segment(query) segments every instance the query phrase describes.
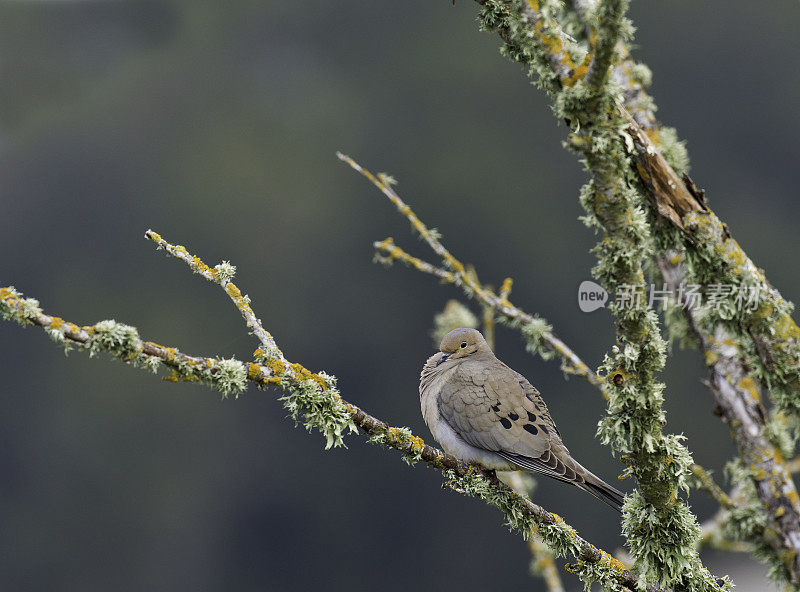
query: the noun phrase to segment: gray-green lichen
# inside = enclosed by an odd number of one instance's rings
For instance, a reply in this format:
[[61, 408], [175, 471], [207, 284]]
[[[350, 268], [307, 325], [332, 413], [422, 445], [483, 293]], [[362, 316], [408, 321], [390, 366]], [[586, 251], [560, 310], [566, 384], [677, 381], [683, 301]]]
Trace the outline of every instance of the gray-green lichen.
[[231, 358], [229, 359], [222, 359], [217, 362], [217, 371], [214, 375], [213, 383], [215, 388], [221, 392], [225, 398], [230, 395], [237, 397], [247, 389], [247, 371], [245, 366], [241, 361]]
[[729, 462], [725, 469], [731, 482], [736, 483], [740, 489], [736, 507], [732, 509], [727, 513], [722, 529], [723, 535], [732, 540], [750, 542], [753, 546], [753, 555], [768, 566], [768, 577], [775, 582], [784, 584], [791, 579], [782, 559], [788, 559], [787, 563], [791, 563], [791, 558], [778, 556], [772, 547], [768, 544], [767, 539], [777, 535], [769, 529], [770, 519], [756, 493], [752, 478], [752, 469], [739, 459]]
[[[596, 72], [587, 83], [579, 74], [585, 61], [578, 50], [566, 48], [547, 12], [556, 4], [541, 2], [542, 24], [532, 28], [524, 13], [531, 7], [516, 0], [487, 2], [478, 16], [484, 30], [497, 30], [504, 40], [503, 54], [526, 65], [541, 87], [552, 97], [554, 114], [571, 128], [566, 145], [581, 157], [592, 178], [581, 191], [581, 202], [587, 212], [583, 222], [602, 233], [602, 239], [593, 250], [598, 260], [592, 275], [611, 293], [627, 285], [642, 294], [646, 292], [644, 269], [655, 251], [646, 198], [632, 164], [626, 122], [615, 107], [623, 101], [619, 87], [605, 79], [604, 72]], [[663, 384], [655, 377], [664, 367], [666, 345], [660, 334], [657, 315], [643, 298], [609, 305], [618, 322], [618, 341], [600, 369], [608, 380], [609, 407], [607, 416], [599, 423], [599, 436], [627, 460], [629, 474], [635, 476], [640, 488], [635, 502], [626, 507], [627, 538], [642, 578], [654, 578], [669, 586], [703, 589], [720, 589], [716, 581], [702, 566], [694, 549], [699, 533], [699, 525], [677, 492], [686, 488], [692, 460], [680, 437], [664, 435]], [[597, 14], [592, 18], [604, 17], [601, 52], [611, 51], [616, 39], [626, 39], [631, 27], [622, 17], [628, 2], [602, 3], [609, 14]], [[566, 75], [551, 58], [554, 53], [575, 65]], [[671, 158], [682, 167], [679, 142], [672, 142]], [[637, 524], [638, 519], [646, 519], [652, 528]], [[601, 55], [601, 62], [607, 61], [608, 53]]]
[[435, 315], [434, 320], [434, 327], [431, 335], [433, 339], [435, 347], [438, 347], [442, 339], [447, 333], [456, 328], [466, 327], [467, 328], [477, 328], [479, 324], [479, 320], [470, 309], [455, 299], [452, 299], [447, 302], [443, 311]]
[[525, 348], [527, 352], [535, 355], [539, 355], [542, 359], [547, 360], [551, 359], [558, 353], [546, 345], [545, 336], [552, 333], [552, 326], [548, 324], [545, 320], [536, 315], [529, 321], [523, 321], [518, 318], [509, 318], [504, 315], [498, 315], [497, 321], [506, 326], [519, 331], [523, 339]]
[[301, 423], [309, 431], [316, 429], [322, 433], [326, 440], [326, 450], [332, 447], [345, 446], [343, 437], [346, 432], [358, 432], [349, 412], [341, 398], [334, 377], [321, 372], [316, 375], [322, 379], [322, 383], [312, 378], [305, 379], [281, 375], [280, 385], [284, 392], [280, 399], [296, 424]]
[[33, 298], [24, 298], [21, 293], [15, 290], [13, 286], [0, 289], [0, 315], [4, 319], [9, 320], [13, 320], [19, 324], [24, 325], [28, 324], [31, 319], [38, 317], [43, 312], [39, 306], [39, 301]]
[[100, 352], [105, 352], [123, 360], [133, 360], [141, 351], [139, 335], [135, 328], [112, 320], [105, 320], [99, 322], [90, 329], [90, 338], [86, 345], [90, 358]]
[[[556, 557], [582, 557], [582, 550], [576, 531], [553, 513], [554, 521], [539, 520], [528, 509], [520, 496], [509, 490], [499, 490], [491, 485], [484, 477], [471, 473], [461, 476], [450, 470], [444, 472], [447, 486], [463, 494], [478, 498], [496, 507], [504, 514], [509, 529], [520, 533], [526, 541], [536, 533]], [[603, 554], [600, 561], [578, 561], [571, 569], [580, 577], [588, 591], [593, 583], [599, 583], [604, 590], [620, 591], [624, 589], [619, 582], [619, 577], [624, 570], [624, 566], [610, 556]]]
[[779, 292], [767, 281], [762, 270], [756, 267], [730, 235], [724, 224], [711, 212], [692, 212], [684, 217], [685, 226], [696, 238], [696, 247], [686, 251], [687, 275], [691, 281], [705, 286], [707, 291], [716, 286], [729, 287], [734, 291], [718, 305], [707, 309], [700, 328], [712, 335], [714, 326], [721, 323], [732, 336], [737, 347], [744, 357], [753, 377], [765, 386], [779, 410], [796, 424], [800, 416], [800, 331], [792, 318], [793, 304], [783, 299]]
[[221, 263], [216, 265], [215, 268], [217, 280], [221, 283], [229, 282], [232, 281], [236, 273], [236, 267], [228, 261], [224, 261]]

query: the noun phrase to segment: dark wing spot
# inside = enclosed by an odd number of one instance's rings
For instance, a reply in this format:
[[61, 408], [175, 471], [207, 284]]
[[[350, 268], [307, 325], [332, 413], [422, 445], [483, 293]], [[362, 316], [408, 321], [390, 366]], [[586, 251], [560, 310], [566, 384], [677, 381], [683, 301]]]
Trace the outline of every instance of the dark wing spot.
[[528, 411], [527, 413], [528, 417], [528, 420], [532, 422], [536, 420], [536, 415]]
[[491, 409], [495, 412], [499, 412], [499, 405], [500, 404], [491, 406]]
[[538, 431], [537, 429], [534, 425], [530, 424], [525, 424], [522, 428], [534, 435], [538, 435]]
[[501, 418], [500, 421], [504, 428], [509, 430], [512, 426], [512, 424], [510, 420], [506, 418]]
[[539, 428], [545, 432], [543, 433], [549, 434], [549, 432], [545, 425], [539, 424]]
[[509, 413], [508, 417], [513, 421], [517, 421], [519, 418], [519, 416], [515, 413], [511, 412], [513, 413]]

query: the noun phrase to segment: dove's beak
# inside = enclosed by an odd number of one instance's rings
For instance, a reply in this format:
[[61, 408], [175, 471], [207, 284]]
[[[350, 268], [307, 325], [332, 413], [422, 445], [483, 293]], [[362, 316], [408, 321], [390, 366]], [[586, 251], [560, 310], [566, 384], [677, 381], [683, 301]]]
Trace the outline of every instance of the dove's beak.
[[436, 364], [436, 368], [437, 367], [442, 363], [446, 361], [450, 356], [450, 354], [443, 354], [439, 359]]

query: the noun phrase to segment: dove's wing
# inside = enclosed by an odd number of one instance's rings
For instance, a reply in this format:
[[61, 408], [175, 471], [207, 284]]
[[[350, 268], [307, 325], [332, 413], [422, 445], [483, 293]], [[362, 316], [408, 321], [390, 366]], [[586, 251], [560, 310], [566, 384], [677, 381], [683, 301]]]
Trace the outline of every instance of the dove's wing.
[[494, 452], [525, 469], [542, 473], [563, 481], [581, 480], [581, 468], [569, 455], [538, 391], [524, 377], [496, 359], [490, 360], [466, 360], [458, 365], [451, 377], [444, 381], [439, 392], [438, 403], [441, 416], [463, 440], [475, 447]]

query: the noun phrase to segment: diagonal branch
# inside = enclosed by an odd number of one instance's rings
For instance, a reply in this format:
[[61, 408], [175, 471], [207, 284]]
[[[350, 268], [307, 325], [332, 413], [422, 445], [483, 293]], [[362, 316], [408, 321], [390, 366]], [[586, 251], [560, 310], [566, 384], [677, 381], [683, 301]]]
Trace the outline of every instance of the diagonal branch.
[[[558, 356], [562, 362], [562, 369], [568, 373], [583, 377], [605, 395], [605, 384], [572, 349], [553, 333], [549, 325], [545, 320], [524, 311], [511, 303], [506, 295], [498, 294], [478, 281], [476, 277], [468, 272], [466, 266], [449, 252], [441, 242], [438, 232], [426, 226], [392, 188], [393, 178], [383, 174], [375, 175], [344, 154], [337, 153], [338, 157], [364, 176], [384, 194], [410, 222], [417, 233], [442, 260], [447, 269], [440, 268], [411, 255], [396, 245], [391, 237], [373, 244], [378, 254], [378, 261], [389, 263], [398, 260], [418, 270], [460, 287], [468, 297], [474, 298], [484, 306], [496, 311], [498, 322], [520, 329], [530, 349], [541, 352], [544, 357]], [[510, 278], [504, 282], [510, 285]]]
[[282, 356], [272, 335], [264, 329], [262, 324], [250, 306], [250, 298], [242, 294], [238, 287], [232, 282], [236, 268], [228, 262], [221, 263], [212, 268], [205, 264], [199, 257], [191, 255], [182, 245], [173, 245], [166, 241], [157, 233], [151, 230], [146, 230], [145, 237], [156, 243], [159, 249], [164, 249], [168, 254], [185, 262], [193, 272], [200, 275], [209, 281], [220, 285], [230, 297], [242, 315], [247, 325], [262, 344], [270, 351], [275, 351]]
[[[722, 325], [717, 325], [713, 336], [701, 331], [697, 312], [688, 305], [683, 310], [690, 329], [694, 334], [709, 368], [709, 385], [721, 417], [728, 426], [742, 461], [748, 469], [758, 499], [769, 520], [770, 531], [776, 536], [763, 536], [764, 531], [759, 532], [759, 540], [753, 541], [767, 546], [774, 563], [782, 566], [791, 582], [797, 584], [800, 580], [800, 502], [796, 488], [779, 449], [770, 441], [767, 431], [767, 418], [756, 382], [751, 377], [735, 343]], [[683, 279], [681, 266], [670, 265], [668, 257], [658, 257], [658, 263], [667, 286], [676, 294]]]
[[[501, 510], [512, 528], [520, 532], [526, 540], [536, 532], [557, 556], [569, 556], [578, 562], [576, 572], [587, 583], [598, 581], [606, 587], [622, 587], [632, 591], [638, 590], [638, 576], [624, 568], [622, 564], [581, 537], [558, 516], [519, 495], [489, 472], [460, 460], [426, 444], [407, 429], [393, 427], [341, 398], [333, 377], [322, 373], [311, 373], [299, 364], [285, 364], [257, 350], [261, 363], [246, 363], [233, 359], [225, 360], [184, 354], [173, 348], [142, 340], [135, 328], [112, 321], [105, 321], [82, 327], [43, 312], [35, 299], [27, 298], [12, 288], [0, 288], [0, 315], [23, 325], [41, 326], [56, 342], [86, 351], [91, 355], [104, 351], [120, 361], [154, 371], [162, 364], [175, 372], [175, 379], [204, 383], [226, 394], [243, 392], [251, 381], [260, 387], [272, 384], [280, 386], [286, 393], [280, 398], [296, 422], [301, 416], [306, 429], [318, 428], [326, 436], [329, 445], [342, 445], [342, 433], [357, 426], [374, 442], [399, 451], [410, 462], [420, 461], [446, 475], [448, 487], [462, 494], [481, 499]], [[650, 586], [648, 592], [658, 592], [658, 588]]]

